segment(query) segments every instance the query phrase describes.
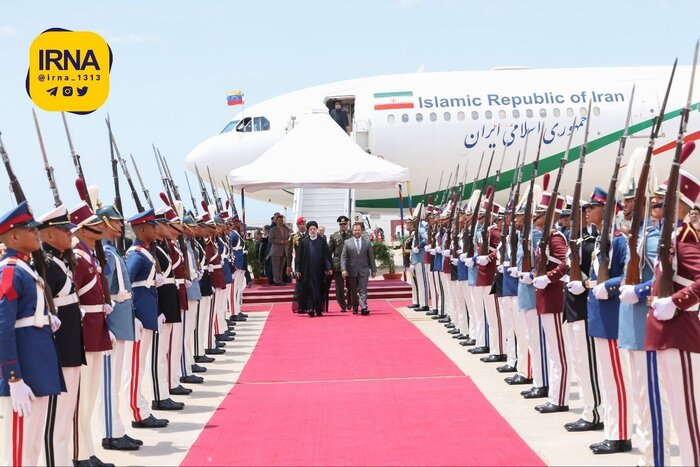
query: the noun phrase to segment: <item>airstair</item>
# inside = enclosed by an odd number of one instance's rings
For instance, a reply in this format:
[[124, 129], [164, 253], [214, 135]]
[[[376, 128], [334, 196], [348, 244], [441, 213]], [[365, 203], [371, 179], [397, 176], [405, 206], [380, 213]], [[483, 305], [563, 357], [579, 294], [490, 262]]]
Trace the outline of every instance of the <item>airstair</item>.
[[338, 229], [337, 220], [338, 216], [343, 215], [348, 216], [350, 219], [354, 203], [354, 190], [342, 189], [312, 188], [299, 188], [295, 190], [293, 211], [295, 214], [293, 219], [288, 220], [294, 223], [297, 217], [304, 217], [306, 221], [315, 220], [319, 226], [326, 226], [326, 237]]

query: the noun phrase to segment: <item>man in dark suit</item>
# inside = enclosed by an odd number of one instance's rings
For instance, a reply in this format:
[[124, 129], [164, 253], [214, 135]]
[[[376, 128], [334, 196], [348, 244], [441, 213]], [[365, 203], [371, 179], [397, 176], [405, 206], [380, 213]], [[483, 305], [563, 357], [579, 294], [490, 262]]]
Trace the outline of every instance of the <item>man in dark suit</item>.
[[349, 127], [348, 116], [347, 111], [343, 109], [340, 101], [336, 101], [334, 108], [330, 111], [330, 115], [337, 124], [347, 133], [349, 133]]
[[354, 315], [358, 313], [358, 307], [361, 307], [361, 311], [362, 315], [369, 315], [367, 303], [367, 286], [370, 274], [373, 279], [376, 275], [376, 265], [373, 250], [370, 241], [362, 236], [363, 231], [361, 222], [353, 225], [353, 237], [349, 239], [345, 240], [341, 256], [341, 268], [343, 278], [348, 280], [352, 306]]

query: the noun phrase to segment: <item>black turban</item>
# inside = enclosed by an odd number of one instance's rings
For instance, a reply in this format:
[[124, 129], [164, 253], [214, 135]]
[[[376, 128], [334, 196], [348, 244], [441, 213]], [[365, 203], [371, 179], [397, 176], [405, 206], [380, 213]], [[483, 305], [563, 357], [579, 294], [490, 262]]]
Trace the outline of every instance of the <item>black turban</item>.
[[311, 220], [306, 223], [306, 228], [308, 229], [312, 226], [318, 228], [318, 223], [315, 221]]

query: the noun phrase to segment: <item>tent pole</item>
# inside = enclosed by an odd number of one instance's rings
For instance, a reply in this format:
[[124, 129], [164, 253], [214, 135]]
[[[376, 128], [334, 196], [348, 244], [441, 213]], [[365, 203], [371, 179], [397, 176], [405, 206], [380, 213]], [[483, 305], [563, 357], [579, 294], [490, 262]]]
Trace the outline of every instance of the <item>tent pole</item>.
[[[398, 185], [399, 193], [399, 199], [400, 203], [399, 208], [400, 212], [401, 238], [400, 240], [402, 256], [402, 265], [403, 263], [403, 259], [405, 256], [405, 244], [404, 239], [405, 235], [404, 230], [404, 217], [403, 204], [402, 185], [400, 184]], [[403, 280], [406, 281], [407, 277], [405, 263], [403, 266]]]

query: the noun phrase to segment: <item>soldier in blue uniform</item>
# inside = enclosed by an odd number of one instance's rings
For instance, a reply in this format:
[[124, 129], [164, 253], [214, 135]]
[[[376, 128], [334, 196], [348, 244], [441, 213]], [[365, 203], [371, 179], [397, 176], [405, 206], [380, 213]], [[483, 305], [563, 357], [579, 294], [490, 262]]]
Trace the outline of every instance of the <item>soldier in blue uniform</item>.
[[197, 331], [200, 310], [199, 308], [202, 297], [200, 282], [202, 271], [201, 260], [204, 252], [196, 249], [197, 245], [195, 238], [197, 225], [190, 213], [184, 215], [183, 222], [183, 227], [190, 271], [191, 285], [185, 290], [188, 301], [187, 312], [182, 312], [183, 328], [182, 351], [179, 376], [180, 383], [199, 384], [205, 379], [191, 373], [196, 370], [203, 373], [207, 369], [199, 366], [194, 362], [194, 351], [195, 335]]
[[43, 282], [30, 265], [30, 254], [40, 249], [40, 239], [36, 228], [39, 224], [34, 219], [26, 202], [22, 202], [0, 218], [0, 240], [7, 248], [5, 254], [0, 262], [0, 416], [0, 463], [4, 465], [37, 465], [45, 445], [44, 438], [50, 396], [58, 395], [66, 390], [52, 329], [56, 329], [60, 324], [57, 318], [49, 316], [44, 298]]
[[[427, 223], [417, 217], [412, 220], [414, 227], [414, 235], [418, 238], [413, 243], [411, 250], [410, 262], [415, 274], [418, 303], [416, 303], [415, 311], [419, 311], [426, 312], [430, 310], [429, 306], [428, 285], [428, 272], [423, 261], [423, 251], [427, 238]], [[420, 205], [416, 208], [416, 212], [421, 211]]]

